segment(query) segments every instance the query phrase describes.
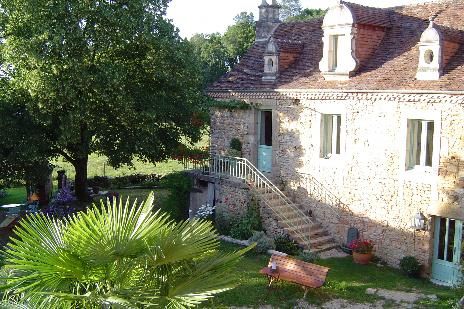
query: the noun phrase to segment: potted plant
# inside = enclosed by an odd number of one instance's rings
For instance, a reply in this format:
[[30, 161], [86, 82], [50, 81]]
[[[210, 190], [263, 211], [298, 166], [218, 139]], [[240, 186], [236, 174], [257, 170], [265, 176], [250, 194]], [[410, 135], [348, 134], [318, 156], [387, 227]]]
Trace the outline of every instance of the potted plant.
[[353, 261], [358, 264], [369, 264], [373, 256], [374, 243], [370, 240], [356, 239], [357, 240], [353, 240], [349, 245], [349, 247], [353, 252]]

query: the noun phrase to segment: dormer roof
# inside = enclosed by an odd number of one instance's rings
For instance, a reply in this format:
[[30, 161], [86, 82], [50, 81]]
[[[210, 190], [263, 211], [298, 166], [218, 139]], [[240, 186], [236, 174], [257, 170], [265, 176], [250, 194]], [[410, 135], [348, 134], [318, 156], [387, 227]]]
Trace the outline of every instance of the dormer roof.
[[[297, 89], [385, 90], [464, 91], [464, 20], [461, 15], [464, 10], [464, 0], [454, 0], [450, 2], [435, 2], [384, 9], [372, 8], [350, 3], [342, 2], [353, 12], [355, 23], [383, 28], [385, 33], [380, 43], [369, 57], [361, 63], [355, 74], [346, 81], [331, 81], [325, 80], [319, 69], [319, 63], [322, 58], [323, 49], [322, 42], [323, 32], [321, 19], [300, 22], [282, 23], [274, 31], [272, 37], [279, 45], [279, 49], [295, 47], [294, 42], [302, 42], [296, 45], [299, 55], [289, 67], [279, 73], [277, 80], [272, 85], [262, 82], [264, 62], [263, 57], [267, 42], [256, 42], [235, 68], [210, 87], [209, 91], [232, 90]], [[429, 26], [430, 16], [434, 16], [435, 29], [442, 35], [444, 47], [444, 65], [442, 74], [438, 80], [424, 81], [416, 79], [421, 37]], [[433, 38], [434, 32], [425, 36]]]

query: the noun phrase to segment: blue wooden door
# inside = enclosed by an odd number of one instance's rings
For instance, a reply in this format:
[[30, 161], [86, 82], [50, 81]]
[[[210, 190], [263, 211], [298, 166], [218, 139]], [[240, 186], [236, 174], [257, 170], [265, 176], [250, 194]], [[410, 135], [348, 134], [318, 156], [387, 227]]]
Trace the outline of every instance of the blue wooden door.
[[273, 131], [272, 124], [272, 111], [264, 110], [263, 111], [259, 111], [258, 126], [258, 169], [263, 172], [270, 173], [272, 170], [272, 159], [273, 155], [272, 138], [273, 140], [272, 131]]
[[463, 232], [463, 221], [440, 217], [436, 217], [435, 222], [434, 245], [434, 253], [432, 267], [432, 281], [438, 284], [452, 286], [459, 284], [462, 278], [461, 267], [462, 236]]

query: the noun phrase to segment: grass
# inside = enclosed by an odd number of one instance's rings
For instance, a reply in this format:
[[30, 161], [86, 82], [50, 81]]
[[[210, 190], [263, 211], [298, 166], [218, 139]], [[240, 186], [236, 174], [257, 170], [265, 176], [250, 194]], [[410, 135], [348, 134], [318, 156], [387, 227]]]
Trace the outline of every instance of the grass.
[[[165, 197], [169, 194], [169, 190], [165, 189], [119, 189], [115, 191], [117, 191], [123, 199], [124, 202], [129, 197], [131, 202], [135, 201], [136, 198], [138, 203], [144, 202], [152, 190], [154, 193], [155, 200], [154, 202], [155, 206], [159, 206]], [[94, 198], [94, 202], [96, 202], [102, 198]]]
[[[351, 257], [335, 258], [319, 261], [316, 263], [331, 268], [326, 283], [322, 288], [310, 290], [306, 298], [307, 302], [314, 304], [321, 304], [335, 298], [340, 298], [361, 303], [374, 302], [380, 298], [365, 293], [367, 288], [381, 288], [393, 290], [416, 292], [427, 294], [435, 294], [439, 298], [438, 302], [432, 303], [422, 302], [421, 306], [425, 308], [449, 308], [456, 303], [460, 295], [457, 290], [435, 286], [427, 280], [409, 278], [394, 269], [387, 267], [379, 267], [373, 264], [367, 265], [358, 265], [353, 263]], [[202, 305], [203, 308], [227, 308], [231, 306], [241, 306], [256, 307], [260, 305], [270, 305], [280, 308], [294, 308], [297, 302], [303, 295], [303, 289], [296, 285], [280, 281], [271, 288], [267, 288], [267, 279], [257, 272], [268, 263], [269, 256], [248, 253], [237, 266], [235, 272], [229, 273], [238, 280], [239, 286], [232, 290], [220, 294], [208, 302]], [[224, 251], [231, 251], [240, 248], [230, 244], [222, 244], [220, 248]]]
[[8, 189], [6, 189], [7, 195], [6, 197], [2, 198], [0, 198], [0, 205], [13, 204], [20, 204], [25, 202], [26, 200], [26, 189], [23, 185], [22, 187], [16, 187]]
[[[161, 162], [156, 164], [148, 163], [138, 160], [134, 160], [133, 167], [125, 166], [115, 169], [107, 164], [107, 157], [103, 156], [98, 156], [96, 153], [89, 156], [88, 171], [88, 177], [90, 178], [96, 176], [103, 176], [114, 177], [135, 174], [154, 174], [165, 175], [175, 171], [180, 171], [184, 169], [181, 163], [175, 160], [170, 160], [165, 162]], [[69, 179], [73, 180], [75, 174], [74, 167], [68, 162], [60, 158], [52, 162], [55, 166], [54, 173], [54, 178], [56, 175], [56, 171], [61, 170], [65, 170]]]

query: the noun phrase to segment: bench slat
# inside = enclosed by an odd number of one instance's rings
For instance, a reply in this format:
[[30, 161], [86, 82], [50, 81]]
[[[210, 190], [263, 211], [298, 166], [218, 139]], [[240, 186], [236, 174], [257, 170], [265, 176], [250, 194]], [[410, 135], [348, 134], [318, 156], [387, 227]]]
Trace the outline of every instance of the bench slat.
[[[269, 261], [268, 266], [260, 270], [262, 274], [282, 280], [302, 285], [306, 287], [317, 288], [323, 285], [326, 279], [327, 274], [330, 269], [326, 267], [298, 260], [292, 258], [273, 255]], [[275, 262], [277, 267], [277, 272], [271, 272], [271, 266], [272, 262]]]

